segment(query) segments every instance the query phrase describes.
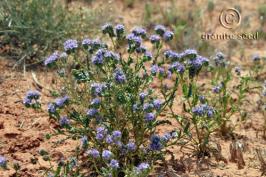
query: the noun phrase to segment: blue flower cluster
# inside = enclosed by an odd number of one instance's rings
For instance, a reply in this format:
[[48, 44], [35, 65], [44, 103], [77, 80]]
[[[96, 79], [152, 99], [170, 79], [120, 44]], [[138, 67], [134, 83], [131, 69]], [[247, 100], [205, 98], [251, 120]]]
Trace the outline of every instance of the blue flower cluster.
[[125, 32], [125, 28], [124, 25], [120, 24], [117, 24], [115, 27], [115, 31], [118, 38], [122, 38]]
[[27, 92], [25, 97], [23, 101], [23, 104], [28, 107], [31, 106], [38, 104], [39, 104], [38, 101], [40, 97], [40, 93], [38, 91], [34, 90], [31, 90]]
[[188, 67], [189, 71], [189, 76], [190, 78], [194, 78], [199, 73], [203, 66], [208, 64], [209, 62], [209, 60], [207, 58], [197, 55], [193, 52], [194, 53], [187, 53], [187, 56], [192, 56], [196, 55], [196, 57], [194, 58], [191, 57], [187, 62]]
[[98, 39], [94, 39], [92, 40], [87, 38], [82, 41], [82, 45], [84, 48], [84, 49], [88, 50], [91, 54], [99, 49], [106, 49], [107, 45], [106, 47], [106, 44], [105, 44]]
[[252, 61], [255, 62], [259, 62], [261, 58], [258, 54], [253, 54], [252, 57]]
[[180, 61], [182, 56], [179, 54], [171, 50], [166, 50], [164, 53], [164, 55], [166, 58], [171, 60], [172, 61]]
[[216, 53], [216, 56], [214, 57], [215, 65], [218, 67], [225, 67], [227, 64], [225, 57], [225, 55], [221, 52]]
[[216, 85], [215, 88], [214, 86], [212, 90], [214, 94], [215, 92], [216, 94], [220, 93], [223, 87], [223, 85], [221, 84]]
[[70, 121], [67, 116], [62, 116], [59, 121], [59, 125], [62, 127], [64, 127], [69, 126], [70, 122]]
[[60, 58], [60, 54], [58, 52], [54, 52], [54, 53], [45, 59], [44, 64], [46, 66], [50, 66], [54, 63]]
[[48, 104], [48, 110], [49, 114], [53, 114], [56, 113], [56, 109], [58, 108], [62, 108], [69, 103], [70, 98], [67, 96], [62, 97], [56, 98], [54, 102]]
[[241, 75], [241, 68], [238, 66], [237, 65], [234, 69], [234, 70], [237, 75]]
[[147, 34], [146, 30], [144, 28], [140, 27], [134, 27], [132, 31], [132, 33], [136, 36], [142, 36], [140, 37], [145, 38]]
[[215, 112], [214, 108], [206, 104], [201, 104], [192, 108], [192, 113], [196, 116], [202, 117], [207, 116], [208, 118], [212, 118], [214, 116]]
[[176, 138], [176, 133], [174, 132], [170, 132], [172, 133], [165, 133], [163, 136], [159, 137], [161, 136], [157, 135], [156, 134], [151, 136], [150, 141], [149, 149], [153, 151], [159, 151], [164, 147], [166, 143], [170, 141], [172, 139]]
[[91, 92], [93, 96], [102, 96], [103, 92], [107, 89], [107, 85], [104, 83], [92, 83], [91, 86]]
[[94, 56], [93, 56], [91, 60], [93, 64], [98, 65], [103, 65], [105, 61], [108, 62], [112, 61], [116, 63], [119, 60], [120, 56], [118, 54], [111, 51], [106, 50], [106, 49], [105, 49], [102, 48], [98, 49]]
[[162, 37], [165, 41], [169, 41], [173, 39], [174, 35], [175, 34], [171, 31], [167, 30], [165, 26], [161, 25], [156, 25], [154, 29], [156, 33]]
[[102, 26], [102, 30], [103, 34], [107, 34], [111, 37], [115, 37], [115, 34], [114, 29], [112, 25], [113, 24], [108, 23]]
[[123, 69], [117, 68], [114, 73], [114, 76], [116, 83], [121, 84], [125, 83], [126, 81], [126, 77], [123, 71], [121, 70]]
[[133, 152], [136, 150], [136, 145], [133, 141], [129, 140], [128, 144], [124, 145], [121, 141], [122, 135], [121, 131], [117, 130], [115, 130], [109, 134], [107, 129], [106, 128], [102, 126], [103, 127], [98, 127], [96, 130], [95, 138], [98, 142], [102, 144], [102, 145], [106, 143], [106, 145], [110, 146], [109, 148], [107, 147], [101, 150], [99, 150], [96, 148], [92, 148], [87, 151], [88, 155], [95, 160], [99, 160], [100, 156], [104, 161], [106, 161], [109, 167], [114, 170], [119, 168], [120, 167], [119, 162], [118, 160], [114, 159], [115, 155], [112, 151], [114, 150], [108, 150], [111, 148], [117, 148], [119, 149], [121, 154]]
[[136, 168], [136, 170], [137, 174], [141, 174], [146, 171], [150, 168], [150, 165], [148, 163], [144, 162], [140, 163]]
[[73, 53], [75, 50], [76, 49], [78, 48], [78, 44], [77, 40], [70, 39], [64, 42], [64, 49], [67, 54]]

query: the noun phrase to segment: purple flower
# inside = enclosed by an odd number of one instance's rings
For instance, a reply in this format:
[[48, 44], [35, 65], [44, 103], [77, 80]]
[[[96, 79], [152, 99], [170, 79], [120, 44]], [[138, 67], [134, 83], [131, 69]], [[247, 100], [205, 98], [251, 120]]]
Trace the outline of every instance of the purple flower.
[[107, 132], [106, 128], [102, 127], [98, 127], [96, 130], [96, 138], [97, 140], [101, 140], [104, 139], [105, 135], [106, 137]]
[[145, 98], [146, 98], [148, 94], [144, 92], [141, 92], [139, 95], [139, 99], [140, 97], [141, 102], [143, 102]]
[[88, 44], [83, 47], [88, 48], [88, 50], [91, 54], [92, 53], [97, 50], [101, 48], [106, 48], [106, 45], [103, 43], [98, 39], [94, 39], [89, 43], [85, 43]]
[[144, 53], [144, 56], [149, 62], [152, 58], [153, 57], [151, 52], [147, 51]]
[[132, 46], [132, 45], [136, 48], [140, 47], [142, 42], [142, 41], [141, 37], [134, 35], [136, 34], [130, 33], [132, 34], [127, 35], [127, 39], [130, 46], [131, 48]]
[[206, 102], [206, 98], [202, 95], [199, 96], [200, 103], [202, 103], [202, 104]]
[[185, 66], [182, 64], [178, 62], [174, 62], [171, 66], [170, 64], [169, 70], [172, 72], [176, 71], [177, 72], [180, 74], [183, 74], [185, 71]]
[[36, 104], [39, 98], [40, 98], [40, 94], [39, 92], [34, 90], [31, 90], [27, 92], [25, 98], [23, 100], [23, 104], [26, 106], [30, 106], [34, 103], [31, 102], [34, 100]]
[[38, 91], [34, 90], [31, 90], [26, 93], [26, 98], [31, 99], [39, 99], [40, 97], [40, 93]]
[[171, 31], [166, 31], [163, 36], [163, 37], [165, 41], [169, 41], [173, 39], [174, 33]]
[[65, 97], [57, 98], [55, 101], [55, 105], [60, 108], [62, 107], [69, 102], [69, 97], [67, 96], [63, 96]]
[[137, 169], [137, 173], [141, 173], [145, 171], [150, 168], [150, 165], [148, 163], [142, 162], [144, 163], [139, 164], [136, 169]]
[[126, 79], [126, 77], [124, 73], [121, 69], [117, 68], [115, 71], [114, 75], [115, 81], [119, 84], [125, 83]]
[[117, 36], [120, 37], [124, 34], [125, 30], [125, 29], [124, 25], [120, 24], [117, 24], [115, 27], [115, 31]]
[[6, 168], [7, 164], [7, 161], [5, 157], [0, 155], [0, 167], [5, 168]]
[[121, 138], [122, 134], [121, 132], [117, 130], [118, 131], [113, 131], [112, 134], [112, 139], [115, 141], [119, 140]]
[[155, 114], [153, 113], [146, 113], [145, 117], [145, 121], [150, 122], [148, 121], [153, 121], [155, 118]]
[[172, 131], [174, 132], [171, 132], [171, 137], [173, 138], [177, 138], [178, 137], [178, 133], [176, 131]]
[[198, 54], [196, 50], [192, 49], [188, 49], [186, 50], [180, 54], [181, 56], [181, 58], [185, 58], [186, 57], [191, 59], [196, 58], [196, 57]]
[[155, 44], [153, 43], [159, 43], [160, 41], [160, 36], [156, 35], [151, 35], [149, 39], [150, 39], [151, 43]]
[[64, 48], [65, 52], [69, 53], [76, 49], [77, 47], [78, 49], [78, 44], [77, 40], [70, 39], [64, 42]]
[[155, 109], [159, 110], [160, 109], [162, 104], [161, 100], [157, 99], [156, 98], [153, 102], [153, 104], [155, 108]]
[[200, 117], [204, 116], [205, 110], [204, 106], [200, 105], [200, 106], [193, 107], [192, 110], [193, 114], [197, 115], [198, 116], [202, 116]]
[[144, 53], [148, 50], [147, 49], [145, 46], [141, 45], [140, 47], [136, 48], [136, 52], [139, 53]]
[[95, 138], [98, 140], [103, 140], [104, 139], [104, 135], [105, 134], [97, 133]]
[[167, 58], [169, 58], [172, 54], [173, 53], [175, 52], [171, 50], [167, 50], [164, 52], [164, 56]]
[[26, 106], [28, 106], [32, 105], [32, 100], [28, 98], [24, 98], [23, 100], [23, 104]]
[[207, 63], [210, 61], [206, 58], [201, 56], [196, 56], [197, 57], [189, 60], [188, 59], [189, 72], [189, 76], [192, 78], [199, 73], [203, 65], [209, 64]]
[[214, 87], [213, 87], [212, 91], [214, 92], [212, 93], [220, 93], [222, 88], [222, 84], [220, 84], [218, 85]]
[[237, 66], [234, 68], [235, 73], [238, 75], [242, 74], [241, 73], [241, 68]]
[[167, 142], [172, 138], [171, 134], [169, 133], [165, 133], [161, 138], [162, 141], [166, 143]]
[[164, 56], [168, 59], [168, 58], [174, 61], [179, 60], [181, 59], [181, 55], [171, 50], [168, 50], [164, 52]]
[[45, 59], [44, 64], [46, 66], [51, 65], [56, 62], [59, 58], [60, 57], [58, 52], [54, 52], [54, 53]]
[[112, 152], [108, 150], [103, 150], [102, 154], [102, 158], [106, 160], [109, 160], [111, 158], [112, 154]]
[[257, 54], [253, 54], [252, 57], [253, 62], [261, 61], [260, 60], [260, 56]]
[[67, 126], [70, 124], [70, 121], [67, 116], [62, 116], [64, 117], [61, 117], [59, 121], [59, 125], [62, 127]]
[[159, 74], [160, 76], [164, 76], [165, 72], [165, 69], [163, 67], [159, 67], [158, 71], [159, 69]]
[[119, 168], [119, 164], [117, 160], [112, 159], [109, 164], [112, 169], [118, 169]]
[[154, 29], [156, 33], [160, 35], [161, 36], [163, 36], [166, 30], [165, 26], [161, 25], [156, 25]]
[[130, 151], [135, 151], [136, 149], [136, 144], [133, 142], [129, 142], [126, 146], [129, 152]]
[[105, 127], [98, 127], [96, 130], [97, 133], [102, 133], [103, 134], [107, 133], [107, 131]]
[[113, 140], [111, 135], [107, 135], [105, 139], [106, 143], [111, 144], [113, 143]]
[[47, 109], [49, 113], [55, 113], [56, 111], [56, 105], [53, 103], [49, 103], [48, 105], [48, 109]]
[[192, 113], [196, 116], [202, 117], [207, 116], [209, 118], [213, 117], [215, 111], [214, 111], [213, 107], [209, 106], [206, 104], [203, 104], [196, 106], [192, 108]]
[[139, 36], [144, 37], [146, 36], [146, 30], [144, 28], [140, 27], [135, 27], [132, 31], [132, 32], [135, 36]]
[[100, 96], [106, 87], [107, 86], [103, 83], [92, 83], [91, 86], [91, 91], [94, 96]]
[[151, 141], [150, 145], [150, 149], [156, 151], [158, 151], [162, 149], [161, 138], [157, 135], [153, 135], [150, 140]]
[[124, 146], [121, 141], [118, 140], [114, 142], [116, 146], [119, 146], [117, 147], [122, 148]]
[[119, 61], [120, 56], [118, 56], [120, 55], [111, 51], [106, 50], [104, 54], [104, 58], [108, 61], [111, 60], [115, 61]]
[[104, 61], [104, 55], [106, 51], [105, 49], [99, 49], [96, 53], [92, 58], [93, 59], [91, 59], [93, 64], [98, 65], [102, 65]]
[[154, 105], [149, 103], [145, 103], [143, 106], [143, 110], [146, 111], [151, 111], [154, 107]]
[[85, 48], [89, 48], [87, 47], [89, 46], [92, 44], [92, 40], [87, 38], [88, 39], [84, 39], [82, 42], [82, 44]]
[[106, 23], [106, 24], [102, 26], [102, 30], [103, 34], [109, 34], [110, 37], [114, 37], [115, 36], [114, 31], [112, 24], [108, 23]]
[[220, 52], [216, 53], [216, 56], [214, 57], [215, 65], [220, 67], [224, 67], [226, 65], [225, 56], [222, 52]]
[[158, 72], [159, 68], [158, 65], [154, 64], [156, 65], [152, 65], [151, 69], [151, 73], [154, 75]]
[[98, 98], [94, 98], [91, 102], [90, 104], [93, 106], [99, 106], [101, 102], [102, 101]]
[[90, 151], [89, 149], [87, 153], [93, 157], [93, 158], [97, 158], [100, 157], [100, 154], [98, 150], [96, 149], [90, 149]]
[[93, 117], [97, 115], [98, 114], [98, 110], [94, 108], [92, 108], [88, 110], [87, 113], [88, 118], [89, 117]]

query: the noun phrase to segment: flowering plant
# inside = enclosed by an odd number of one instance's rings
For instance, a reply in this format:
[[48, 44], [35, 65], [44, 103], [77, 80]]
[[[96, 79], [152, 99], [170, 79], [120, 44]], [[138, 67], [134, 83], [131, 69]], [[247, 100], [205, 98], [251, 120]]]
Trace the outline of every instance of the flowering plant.
[[[231, 79], [231, 75], [222, 54], [218, 53], [215, 59], [215, 70], [211, 65], [209, 59], [199, 55], [196, 50], [190, 49], [178, 53], [168, 49], [167, 42], [173, 39], [173, 33], [160, 24], [154, 27], [155, 34], [149, 36], [145, 29], [136, 26], [130, 34], [126, 34], [124, 25], [119, 24], [114, 27], [110, 24], [106, 24], [101, 28], [104, 35], [102, 39], [106, 39], [106, 44], [99, 39], [84, 39], [80, 42], [72, 39], [68, 40], [64, 43], [64, 52], [55, 52], [45, 60], [44, 64], [49, 68], [57, 68], [57, 73], [59, 77], [59, 82], [62, 86], [58, 92], [60, 96], [48, 105], [48, 112], [51, 118], [55, 119], [59, 125], [58, 133], [73, 139], [80, 139], [80, 146], [76, 148], [76, 156], [66, 160], [62, 159], [58, 164], [56, 169], [52, 166], [50, 176], [61, 176], [68, 175], [75, 176], [82, 175], [123, 176], [148, 176], [157, 162], [165, 159], [168, 147], [179, 144], [182, 148], [191, 145], [197, 156], [206, 155], [211, 134], [224, 126], [232, 114], [240, 110], [240, 106], [230, 107], [234, 100], [227, 88], [227, 84]], [[209, 69], [213, 75], [211, 84], [219, 84], [212, 89], [215, 94], [222, 93], [218, 98], [208, 93], [200, 86], [198, 77], [201, 71]], [[39, 100], [40, 94], [34, 91], [28, 93], [23, 103], [29, 107], [40, 107]], [[248, 89], [247, 85], [249, 79], [241, 76], [237, 101], [240, 105]], [[170, 120], [176, 120], [179, 125], [169, 132], [158, 132], [158, 126], [174, 123]], [[40, 152], [44, 159], [49, 160], [49, 154]], [[183, 112], [177, 112], [175, 108], [180, 103]], [[239, 76], [240, 70], [236, 68], [236, 72]]]
[[[72, 163], [60, 163], [61, 167], [60, 170], [55, 171], [55, 176], [65, 174], [66, 170], [62, 170], [67, 168], [67, 174], [94, 174], [106, 176], [125, 176], [123, 175], [147, 176], [156, 161], [163, 158], [166, 152], [165, 148], [174, 144], [180, 137], [179, 131], [175, 129], [162, 135], [158, 134], [157, 127], [164, 124], [170, 124], [170, 120], [159, 118], [159, 116], [168, 112], [168, 107], [172, 107], [176, 92], [178, 88], [178, 80], [179, 76], [172, 77], [173, 73], [181, 76], [185, 70], [185, 66], [177, 61], [171, 66], [165, 61], [172, 57], [173, 52], [166, 56], [162, 55], [163, 43], [169, 41], [173, 38], [173, 33], [164, 29], [160, 30], [155, 27], [156, 34], [148, 36], [146, 30], [140, 27], [134, 28], [130, 34], [126, 35], [124, 26], [119, 24], [114, 27], [110, 24], [107, 24], [102, 27], [103, 34], [109, 38], [108, 42], [104, 43], [98, 39], [85, 39], [80, 43], [75, 40], [67, 40], [64, 44], [64, 53], [56, 52], [47, 58], [44, 63], [47, 67], [58, 68], [58, 75], [64, 87], [59, 91], [62, 96], [48, 104], [48, 111], [50, 116], [58, 121], [61, 128], [59, 132], [73, 138], [81, 138], [81, 144], [79, 148], [79, 154], [75, 159], [75, 165]], [[144, 45], [144, 40], [147, 44], [149, 39], [153, 47], [150, 52]], [[82, 165], [77, 163], [87, 164], [89, 171], [83, 171], [80, 169]], [[165, 82], [173, 80], [172, 86], [167, 86]], [[81, 160], [81, 156], [85, 156], [86, 158]], [[154, 90], [161, 90], [158, 93]], [[72, 164], [70, 169], [68, 164]], [[127, 49], [125, 46], [127, 42]], [[157, 87], [156, 82], [159, 83]]]

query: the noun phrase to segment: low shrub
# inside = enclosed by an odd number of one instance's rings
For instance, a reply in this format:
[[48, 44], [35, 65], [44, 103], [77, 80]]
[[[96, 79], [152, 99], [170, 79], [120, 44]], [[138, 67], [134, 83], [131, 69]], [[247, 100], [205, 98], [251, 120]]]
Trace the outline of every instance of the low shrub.
[[[198, 54], [196, 50], [188, 49], [180, 53], [175, 52], [169, 49], [168, 43], [175, 35], [161, 24], [154, 27], [155, 34], [149, 35], [142, 27], [135, 27], [128, 35], [124, 26], [119, 24], [114, 27], [110, 24], [105, 24], [102, 29], [106, 43], [98, 39], [85, 39], [80, 42], [74, 39], [67, 40], [64, 44], [64, 52], [57, 51], [47, 58], [44, 63], [49, 68], [57, 69], [58, 77], [62, 86], [57, 92], [58, 97], [48, 105], [48, 112], [51, 118], [58, 122], [58, 129], [55, 135], [62, 134], [69, 138], [80, 141], [80, 145], [75, 148], [75, 154], [70, 158], [60, 160], [56, 167], [52, 166], [46, 173], [52, 176], [133, 176], [147, 176], [154, 172], [154, 167], [161, 161], [165, 161], [171, 145], [191, 150], [194, 155], [200, 158], [211, 154], [210, 144], [212, 133], [223, 131], [233, 115], [241, 112], [246, 93], [251, 89], [248, 84], [249, 77], [241, 75], [240, 69], [231, 67], [223, 54], [217, 53], [214, 58], [208, 59]], [[40, 108], [40, 96], [38, 92], [31, 91], [27, 93], [24, 103], [27, 107]], [[174, 123], [178, 123], [170, 132], [158, 132], [158, 127]], [[40, 153], [44, 160], [50, 160], [49, 153], [41, 149]], [[208, 85], [215, 85], [214, 89], [200, 85], [204, 81]], [[229, 84], [234, 75], [238, 80]], [[179, 104], [182, 111], [175, 109]], [[149, 42], [152, 48], [147, 48]], [[201, 79], [204, 74], [206, 79]]]

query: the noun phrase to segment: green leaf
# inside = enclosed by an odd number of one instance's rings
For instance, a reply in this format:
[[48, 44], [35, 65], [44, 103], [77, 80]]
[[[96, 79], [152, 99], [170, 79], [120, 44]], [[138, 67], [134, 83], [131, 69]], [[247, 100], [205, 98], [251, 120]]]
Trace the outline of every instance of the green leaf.
[[187, 84], [184, 83], [182, 87], [183, 95], [185, 95], [185, 98], [188, 93], [188, 88]]
[[172, 125], [172, 123], [168, 120], [157, 120], [156, 122], [155, 120], [154, 126], [165, 125], [165, 124]]
[[190, 134], [189, 129], [190, 125], [190, 121], [189, 123], [188, 121], [184, 127], [184, 133], [188, 135]]
[[187, 94], [187, 98], [191, 97], [192, 95], [193, 86], [190, 82], [189, 89]]

